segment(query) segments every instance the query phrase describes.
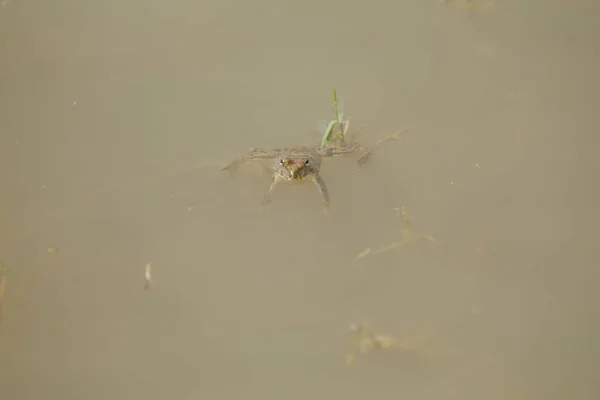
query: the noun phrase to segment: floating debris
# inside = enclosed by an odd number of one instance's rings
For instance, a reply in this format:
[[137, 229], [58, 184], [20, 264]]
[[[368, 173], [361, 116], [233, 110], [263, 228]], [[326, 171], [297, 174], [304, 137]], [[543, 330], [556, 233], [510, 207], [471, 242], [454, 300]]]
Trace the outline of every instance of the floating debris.
[[[408, 341], [401, 341], [397, 338], [390, 335], [377, 333], [367, 328], [365, 324], [361, 323], [351, 323], [349, 329], [354, 347], [357, 347], [359, 355], [365, 355], [376, 349], [397, 349], [405, 351], [410, 351], [414, 350], [417, 344], [429, 339], [426, 337], [420, 337], [416, 339]], [[350, 366], [355, 362], [356, 358], [354, 350], [346, 355], [345, 360], [346, 364]]]
[[54, 255], [58, 254], [59, 250], [58, 248], [48, 248], [47, 251], [49, 254]]
[[345, 363], [349, 366], [353, 365], [355, 361], [355, 355], [352, 353], [348, 353], [350, 354], [347, 354], [345, 359]]
[[145, 284], [144, 289], [148, 289], [151, 286], [152, 282], [151, 271], [152, 267], [150, 263], [149, 263], [145, 265], [145, 275], [144, 273], [145, 279]]
[[362, 251], [362, 252], [358, 254], [356, 258], [359, 259], [360, 259], [366, 256], [372, 252], [372, 249], [370, 248], [366, 248], [366, 249]]

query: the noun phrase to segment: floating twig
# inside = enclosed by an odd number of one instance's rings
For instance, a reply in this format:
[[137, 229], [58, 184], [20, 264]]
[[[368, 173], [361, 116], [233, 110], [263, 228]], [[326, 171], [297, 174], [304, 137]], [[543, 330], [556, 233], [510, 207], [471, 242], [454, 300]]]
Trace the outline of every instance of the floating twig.
[[0, 322], [1, 324], [3, 320], [4, 308], [4, 304], [3, 299], [6, 289], [7, 282], [7, 278], [4, 274], [4, 276], [0, 277]]
[[405, 226], [401, 231], [402, 239], [374, 250], [370, 248], [365, 249], [356, 256], [356, 259], [360, 259], [365, 257], [368, 255], [376, 255], [393, 250], [400, 247], [413, 244], [418, 241], [425, 240], [434, 243], [438, 243], [438, 241], [432, 236], [420, 234], [414, 231], [412, 227], [412, 222], [409, 218], [407, 213], [404, 207], [399, 207], [393, 209], [397, 216], [401, 219]]

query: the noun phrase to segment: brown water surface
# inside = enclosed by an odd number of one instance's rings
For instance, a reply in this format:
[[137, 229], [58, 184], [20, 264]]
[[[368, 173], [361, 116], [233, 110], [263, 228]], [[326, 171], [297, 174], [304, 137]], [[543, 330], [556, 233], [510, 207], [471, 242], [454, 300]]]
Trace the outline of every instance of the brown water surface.
[[[4, 0], [0, 8], [0, 302], [0, 398], [13, 400], [288, 399], [600, 399], [598, 204], [600, 72], [600, 9], [593, 0], [471, 2], [405, 1], [147, 1]], [[365, 126], [360, 140], [367, 144], [406, 127], [402, 140], [377, 148], [367, 169], [357, 171], [356, 156], [324, 160], [321, 172], [331, 192], [332, 214], [323, 216], [317, 189], [311, 185], [279, 185], [267, 210], [258, 205], [270, 179], [249, 167], [232, 177], [218, 168], [251, 148], [318, 144], [317, 121], [332, 117], [331, 90], [336, 87], [354, 127]], [[394, 335], [407, 346], [358, 354], [349, 327], [360, 322], [378, 334]], [[435, 237], [357, 260], [357, 254], [401, 240], [403, 226], [393, 208], [403, 207], [412, 221], [413, 233]], [[144, 291], [144, 265], [151, 263], [153, 284]], [[350, 366], [344, 361], [351, 352], [356, 357]]]

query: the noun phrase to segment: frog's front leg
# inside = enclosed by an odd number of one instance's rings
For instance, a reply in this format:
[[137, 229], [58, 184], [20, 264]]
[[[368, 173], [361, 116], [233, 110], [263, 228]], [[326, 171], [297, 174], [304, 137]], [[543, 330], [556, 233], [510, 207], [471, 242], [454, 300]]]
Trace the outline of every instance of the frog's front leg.
[[322, 201], [324, 214], [327, 215], [329, 214], [330, 202], [330, 198], [327, 186], [326, 186], [325, 182], [322, 177], [318, 174], [316, 174], [313, 179], [313, 180], [319, 189]]
[[262, 207], [263, 206], [267, 204], [271, 201], [270, 198], [273, 191], [275, 187], [282, 179], [279, 175], [274, 174], [272, 180], [272, 181], [268, 189], [264, 194], [261, 203]]

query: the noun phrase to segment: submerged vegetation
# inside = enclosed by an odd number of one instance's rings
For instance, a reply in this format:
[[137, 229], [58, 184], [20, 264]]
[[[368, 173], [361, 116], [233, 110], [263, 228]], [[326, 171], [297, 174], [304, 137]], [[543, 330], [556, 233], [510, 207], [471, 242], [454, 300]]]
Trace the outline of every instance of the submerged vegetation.
[[340, 138], [344, 138], [349, 128], [349, 120], [344, 120], [344, 114], [343, 110], [340, 111], [337, 98], [337, 93], [335, 87], [333, 90], [333, 96], [334, 118], [328, 121], [325, 127], [325, 130], [321, 142], [321, 148], [325, 147], [328, 143], [336, 140], [336, 133]]

